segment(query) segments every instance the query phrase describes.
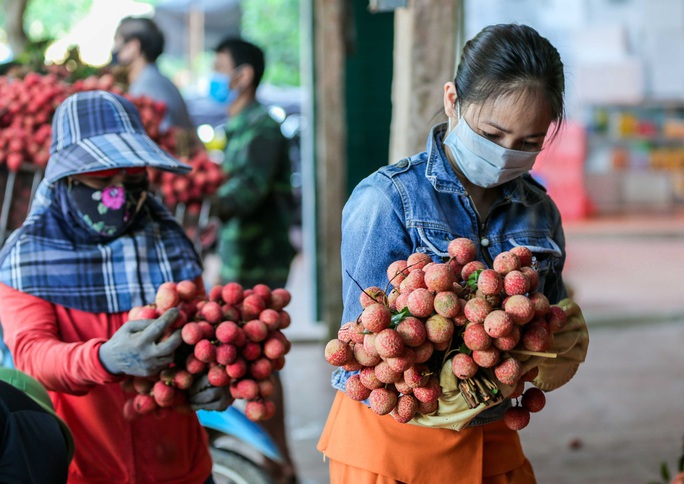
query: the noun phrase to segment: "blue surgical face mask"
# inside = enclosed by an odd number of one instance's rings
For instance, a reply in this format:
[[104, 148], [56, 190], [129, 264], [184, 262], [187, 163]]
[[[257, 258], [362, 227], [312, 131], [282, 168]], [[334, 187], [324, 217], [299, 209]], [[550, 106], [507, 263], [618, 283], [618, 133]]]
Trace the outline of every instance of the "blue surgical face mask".
[[218, 72], [214, 72], [210, 78], [209, 89], [209, 95], [211, 99], [226, 107], [230, 106], [234, 102], [238, 95], [238, 91], [235, 89], [231, 89], [230, 85], [231, 81], [231, 76], [227, 74]]
[[450, 131], [442, 143], [449, 148], [457, 165], [461, 172], [469, 181], [478, 186], [485, 188], [495, 187], [520, 176], [528, 172], [533, 166], [539, 151], [532, 152], [507, 149], [480, 135], [473, 131], [464, 118], [460, 117], [458, 124]]

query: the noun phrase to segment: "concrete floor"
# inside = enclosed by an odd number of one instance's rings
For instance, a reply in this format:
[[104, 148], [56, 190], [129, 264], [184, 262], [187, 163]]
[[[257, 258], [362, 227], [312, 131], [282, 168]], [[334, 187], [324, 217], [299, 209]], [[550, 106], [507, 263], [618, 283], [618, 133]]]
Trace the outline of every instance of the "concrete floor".
[[[667, 462], [673, 470], [684, 442], [684, 419], [682, 413], [684, 392], [684, 216], [670, 214], [665, 218], [652, 216], [608, 219], [566, 225], [568, 261], [565, 276], [585, 314], [591, 338], [587, 359], [573, 380], [564, 387], [548, 394], [546, 408], [532, 416], [530, 425], [520, 432], [525, 451], [535, 470], [539, 483], [560, 484], [583, 483], [622, 484], [658, 482], [661, 462]], [[293, 339], [302, 341], [297, 335], [322, 335], [317, 342], [295, 342], [283, 373], [289, 439], [302, 484], [328, 483], [327, 465], [315, 447], [334, 395], [329, 379], [332, 368], [323, 360], [324, 334], [320, 325], [307, 320], [297, 308], [306, 308], [307, 286], [296, 261], [290, 286], [292, 293]]]

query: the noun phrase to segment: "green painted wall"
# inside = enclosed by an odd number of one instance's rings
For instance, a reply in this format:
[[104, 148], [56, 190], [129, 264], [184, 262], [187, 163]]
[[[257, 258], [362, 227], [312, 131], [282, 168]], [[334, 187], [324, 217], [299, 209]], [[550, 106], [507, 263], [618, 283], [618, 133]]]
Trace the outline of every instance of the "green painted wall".
[[391, 88], [393, 68], [394, 16], [393, 12], [369, 13], [367, 0], [350, 0], [349, 42], [346, 66], [346, 82], [345, 86], [348, 136], [347, 145], [347, 180], [348, 194], [365, 177], [388, 162], [391, 114]]

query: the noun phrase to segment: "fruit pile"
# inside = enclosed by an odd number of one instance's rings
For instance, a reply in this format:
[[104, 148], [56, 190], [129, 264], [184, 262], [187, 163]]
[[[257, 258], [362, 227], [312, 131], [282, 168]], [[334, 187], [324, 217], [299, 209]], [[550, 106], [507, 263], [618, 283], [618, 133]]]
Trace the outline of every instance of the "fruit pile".
[[8, 171], [18, 172], [23, 164], [33, 164], [43, 169], [48, 162], [51, 139], [51, 122], [57, 106], [69, 96], [77, 92], [95, 90], [104, 90], [127, 96], [138, 108], [146, 132], [160, 147], [193, 166], [193, 171], [187, 175], [172, 175], [164, 176], [160, 173], [151, 173], [151, 182], [158, 181], [160, 190], [168, 207], [173, 209], [178, 202], [199, 205], [205, 197], [213, 194], [224, 179], [219, 165], [211, 161], [204, 150], [187, 150], [177, 142], [177, 138], [184, 136], [179, 130], [170, 129], [163, 132], [159, 129], [166, 110], [164, 103], [145, 97], [132, 97], [124, 93], [123, 87], [115, 83], [115, 79], [111, 74], [95, 75], [70, 83], [54, 69], [46, 75], [29, 72], [22, 78], [0, 77], [0, 168], [5, 164]]
[[515, 247], [496, 256], [490, 269], [476, 259], [476, 245], [468, 238], [457, 238], [448, 243], [449, 260], [442, 263], [434, 262], [427, 254], [415, 252], [405, 260], [396, 260], [386, 269], [391, 291], [376, 286], [364, 288], [359, 298], [363, 311], [357, 320], [345, 323], [336, 337], [325, 346], [325, 358], [331, 364], [356, 373], [347, 380], [346, 395], [358, 401], [369, 399], [371, 410], [382, 415], [389, 413], [399, 422], [409, 422], [417, 413], [429, 414], [437, 410], [442, 390], [439, 381], [440, 369], [450, 357], [453, 374], [459, 379], [459, 389], [469, 407], [474, 408], [483, 403], [500, 403], [504, 398], [501, 388], [514, 387], [512, 398], [522, 396], [521, 405], [509, 408], [504, 419], [508, 426], [518, 430], [528, 424], [529, 413], [541, 410], [545, 402], [544, 393], [536, 387], [523, 392], [525, 382], [532, 382], [539, 370], [535, 367], [523, 373], [524, 363], [532, 356], [554, 356], [548, 353], [553, 344], [553, 334], [564, 326], [567, 317], [560, 307], [552, 305], [542, 293], [537, 292], [538, 278], [531, 251], [525, 247]]
[[284, 309], [291, 297], [286, 289], [272, 289], [261, 283], [248, 290], [236, 283], [212, 287], [208, 299], [198, 292], [196, 286], [191, 280], [177, 283], [163, 283], [158, 290], [154, 304], [131, 308], [128, 319], [155, 319], [171, 308], [179, 308], [179, 316], [161, 339], [180, 329], [183, 342], [175, 353], [173, 363], [153, 378], [133, 377], [123, 382], [127, 391], [135, 393], [125, 404], [124, 412], [128, 419], [173, 408], [182, 411], [187, 410], [187, 391], [198, 377], [206, 375], [210, 385], [216, 387], [228, 387], [232, 398], [246, 400], [245, 413], [252, 422], [272, 418], [276, 406], [269, 398], [275, 389], [273, 372], [283, 368], [290, 343], [281, 330], [290, 326], [290, 316]]

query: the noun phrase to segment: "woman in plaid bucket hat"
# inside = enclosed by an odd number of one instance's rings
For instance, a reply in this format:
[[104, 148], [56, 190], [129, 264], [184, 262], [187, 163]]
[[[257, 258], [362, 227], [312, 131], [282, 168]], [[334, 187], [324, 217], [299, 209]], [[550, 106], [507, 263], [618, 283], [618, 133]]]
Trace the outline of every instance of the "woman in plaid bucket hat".
[[[146, 135], [137, 109], [126, 98], [104, 91], [81, 92], [66, 99], [57, 109], [53, 121], [51, 156], [24, 225], [12, 234], [0, 252], [0, 314], [6, 342], [18, 368], [38, 379], [48, 390], [56, 411], [73, 432], [75, 452], [69, 471], [69, 483], [118, 482], [211, 483], [211, 459], [206, 435], [194, 412], [176, 412], [127, 420], [122, 409], [127, 398], [120, 383], [128, 376], [154, 376], [171, 362], [173, 353], [182, 341], [178, 330], [162, 342], [156, 342], [178, 313], [172, 309], [156, 320], [126, 321], [129, 309], [154, 302], [157, 288], [166, 281], [194, 280], [201, 286], [202, 264], [189, 239], [169, 211], [148, 192], [147, 167], [185, 174], [192, 168], [164, 152]], [[233, 401], [226, 389], [210, 387], [206, 381], [195, 382], [189, 402], [194, 409], [223, 410]]]

